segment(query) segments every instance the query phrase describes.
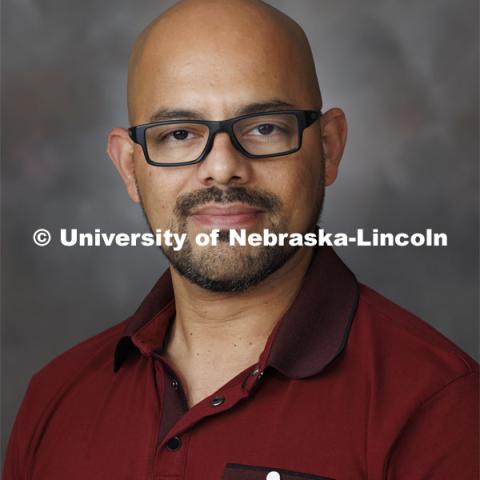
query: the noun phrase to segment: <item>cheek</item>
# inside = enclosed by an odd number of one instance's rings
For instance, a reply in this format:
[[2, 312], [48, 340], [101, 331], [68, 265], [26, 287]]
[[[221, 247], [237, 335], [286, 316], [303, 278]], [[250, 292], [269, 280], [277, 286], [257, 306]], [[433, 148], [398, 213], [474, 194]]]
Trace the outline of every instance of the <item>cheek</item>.
[[295, 177], [296, 189], [295, 194], [296, 196], [295, 207], [298, 214], [309, 218], [309, 214], [315, 209], [323, 191], [324, 176], [321, 149], [316, 145], [309, 145], [308, 142], [304, 142], [304, 146], [297, 158]]
[[321, 169], [320, 156], [316, 160], [313, 155], [297, 154], [289, 157], [280, 158], [273, 162], [262, 172], [261, 179], [262, 185], [282, 200], [283, 206], [282, 216], [287, 220], [290, 231], [302, 231], [307, 227], [319, 198], [320, 191]]
[[173, 172], [168, 172], [163, 169], [147, 165], [146, 167], [140, 165], [136, 173], [137, 183], [143, 207], [146, 215], [152, 227], [164, 229], [168, 228], [169, 223], [171, 220], [177, 194], [175, 187], [176, 183], [174, 178]]
[[290, 227], [293, 231], [302, 231], [307, 227], [311, 220], [312, 214], [315, 209], [318, 202], [320, 191], [320, 182], [319, 171], [314, 169], [305, 162], [292, 175], [291, 188], [289, 191], [291, 208], [289, 212], [291, 216]]

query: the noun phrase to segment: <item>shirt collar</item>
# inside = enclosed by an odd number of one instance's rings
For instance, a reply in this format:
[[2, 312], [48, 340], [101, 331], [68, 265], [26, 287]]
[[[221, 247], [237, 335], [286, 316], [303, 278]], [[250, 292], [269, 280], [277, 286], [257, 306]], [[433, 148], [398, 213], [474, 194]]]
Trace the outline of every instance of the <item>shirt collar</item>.
[[[343, 351], [358, 303], [359, 287], [353, 274], [329, 246], [316, 246], [314, 252], [300, 289], [293, 303], [276, 325], [266, 344], [264, 351], [260, 359], [264, 366], [271, 366], [290, 378], [304, 378], [319, 373]], [[126, 327], [116, 345], [114, 360], [114, 372], [118, 371], [129, 355], [135, 349], [147, 357], [155, 350], [161, 350], [169, 324], [175, 312], [173, 289], [170, 271], [168, 268], [154, 286], [137, 310], [127, 321]]]

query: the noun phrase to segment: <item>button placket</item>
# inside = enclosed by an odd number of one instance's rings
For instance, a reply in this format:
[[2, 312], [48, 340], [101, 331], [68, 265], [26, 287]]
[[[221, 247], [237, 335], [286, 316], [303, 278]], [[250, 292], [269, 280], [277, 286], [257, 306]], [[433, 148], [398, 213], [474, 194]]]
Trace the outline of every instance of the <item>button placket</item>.
[[265, 371], [261, 369], [260, 366], [258, 366], [252, 370], [245, 378], [242, 385], [242, 388], [249, 392], [256, 386], [257, 386], [259, 381], [263, 376]]
[[154, 469], [152, 473], [152, 479], [175, 478], [183, 478], [183, 475], [188, 456], [190, 437], [190, 432], [185, 432], [179, 433], [173, 432], [166, 437], [164, 445], [159, 450], [154, 460]]
[[175, 451], [179, 449], [181, 447], [182, 443], [182, 442], [179, 436], [175, 436], [171, 438], [170, 438], [168, 442], [166, 443], [167, 449], [171, 451]]
[[160, 402], [160, 423], [157, 435], [157, 442], [154, 455], [152, 459], [152, 479], [160, 478], [159, 475], [177, 476], [181, 476], [185, 464], [189, 440], [189, 432], [176, 432], [172, 430], [172, 426], [179, 421], [181, 417], [187, 410], [181, 383], [176, 373], [164, 359], [154, 354], [154, 358], [155, 374], [158, 375], [157, 384], [162, 387], [157, 392], [162, 395]]
[[223, 396], [214, 396], [211, 401], [211, 405], [214, 407], [216, 407], [224, 403], [225, 399], [225, 397]]
[[[192, 428], [196, 423], [202, 419], [215, 414], [219, 414], [231, 408], [249, 394], [242, 388], [241, 384], [236, 384], [231, 387], [212, 397], [208, 398], [196, 405], [185, 413], [178, 421], [170, 432], [170, 435], [182, 436]], [[160, 450], [169, 441], [165, 439], [159, 445]]]

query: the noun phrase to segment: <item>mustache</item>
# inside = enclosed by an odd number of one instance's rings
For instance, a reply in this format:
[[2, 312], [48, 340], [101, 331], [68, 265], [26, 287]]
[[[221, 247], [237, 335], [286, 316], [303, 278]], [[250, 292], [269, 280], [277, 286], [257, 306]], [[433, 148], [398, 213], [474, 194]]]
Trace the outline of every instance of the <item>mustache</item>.
[[214, 203], [225, 204], [239, 202], [274, 213], [280, 211], [282, 204], [281, 200], [277, 197], [269, 192], [263, 191], [259, 191], [237, 186], [226, 189], [221, 189], [215, 186], [182, 195], [177, 200], [174, 210], [175, 215], [180, 218], [184, 218], [188, 217], [193, 209], [205, 204]]

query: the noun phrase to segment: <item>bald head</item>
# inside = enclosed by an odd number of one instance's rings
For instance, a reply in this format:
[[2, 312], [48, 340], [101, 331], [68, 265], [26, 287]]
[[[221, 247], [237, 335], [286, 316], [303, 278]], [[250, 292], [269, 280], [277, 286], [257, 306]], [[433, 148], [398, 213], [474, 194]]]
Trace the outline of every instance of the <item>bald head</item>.
[[[315, 116], [307, 111], [321, 109], [321, 97], [310, 47], [303, 30], [291, 19], [260, 0], [183, 0], [153, 21], [140, 35], [134, 46], [130, 61], [128, 92], [130, 125], [151, 124], [136, 130], [137, 135], [132, 139], [125, 128], [113, 129], [109, 136], [108, 152], [123, 179], [131, 199], [141, 204], [151, 229], [184, 233], [191, 239], [216, 227], [225, 232], [230, 228], [248, 228], [249, 232], [308, 232], [317, 220], [322, 207], [324, 188], [335, 180], [346, 137], [346, 124], [343, 111], [334, 108]], [[180, 252], [164, 249], [178, 283], [180, 276], [205, 289], [235, 293], [257, 284], [281, 267], [295, 252], [289, 247], [232, 246], [224, 240], [221, 245], [202, 247], [191, 241]], [[205, 205], [209, 208], [216, 203], [231, 204], [236, 208], [249, 206], [249, 211], [223, 214], [194, 211]], [[258, 154], [251, 161], [247, 151]], [[236, 118], [233, 122], [216, 122]]]
[[159, 107], [197, 107], [203, 110], [209, 99], [216, 101], [218, 115], [231, 107], [246, 103], [280, 97], [282, 101], [300, 107], [321, 108], [321, 96], [312, 55], [307, 38], [301, 27], [289, 17], [264, 2], [256, 0], [183, 0], [152, 21], [136, 40], [130, 57], [128, 83], [128, 105], [130, 124], [146, 123]]

